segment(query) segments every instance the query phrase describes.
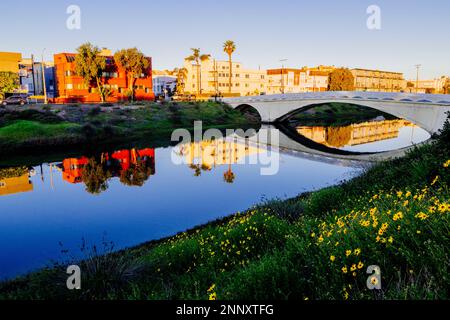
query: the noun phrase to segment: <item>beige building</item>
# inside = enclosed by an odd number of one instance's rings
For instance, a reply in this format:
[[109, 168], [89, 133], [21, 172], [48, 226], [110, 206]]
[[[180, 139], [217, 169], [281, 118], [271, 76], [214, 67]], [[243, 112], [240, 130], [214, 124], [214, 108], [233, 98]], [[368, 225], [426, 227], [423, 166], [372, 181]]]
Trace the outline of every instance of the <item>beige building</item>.
[[[215, 60], [211, 58], [202, 62], [200, 66], [185, 59], [184, 68], [185, 72], [183, 82], [184, 95], [206, 96], [208, 97], [217, 95], [228, 96], [244, 96], [259, 95], [266, 92], [266, 70], [245, 69], [240, 62], [233, 62], [231, 71], [228, 61], [223, 61]], [[232, 73], [231, 88], [231, 94], [229, 88], [230, 88], [229, 81], [230, 72]]]
[[303, 87], [304, 87], [304, 92], [320, 92], [327, 91], [328, 87], [329, 75], [335, 68], [334, 66], [328, 66], [318, 65], [320, 66], [309, 68], [304, 68], [305, 72], [306, 72], [305, 79]]
[[301, 69], [283, 68], [285, 69], [271, 69], [267, 70], [268, 82], [268, 88], [267, 93], [270, 94], [291, 93], [316, 92], [327, 91], [328, 87], [328, 82], [329, 74], [336, 68], [333, 66], [324, 66], [320, 65], [320, 66], [308, 68], [309, 67], [304, 67]]
[[352, 69], [351, 71], [354, 77], [356, 91], [371, 91], [394, 92], [400, 92], [405, 91], [406, 87], [406, 81], [404, 80], [403, 73], [386, 71], [375, 70], [365, 69], [360, 69]]
[[301, 92], [301, 79], [305, 77], [305, 73], [302, 69], [283, 68], [279, 69], [267, 69], [267, 94], [297, 93]]
[[415, 93], [442, 94], [448, 94], [448, 87], [450, 82], [450, 78], [443, 75], [442, 77], [429, 80], [419, 80], [418, 82], [415, 80], [409, 80], [408, 83], [410, 84], [407, 88], [407, 92]]

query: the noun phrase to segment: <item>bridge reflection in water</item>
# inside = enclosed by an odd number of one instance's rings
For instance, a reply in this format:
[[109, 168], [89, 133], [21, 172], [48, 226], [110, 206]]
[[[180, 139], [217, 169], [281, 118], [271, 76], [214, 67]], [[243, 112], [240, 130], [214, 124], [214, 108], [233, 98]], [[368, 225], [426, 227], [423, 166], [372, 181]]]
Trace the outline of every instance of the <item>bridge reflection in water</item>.
[[300, 126], [296, 127], [297, 132], [303, 136], [311, 140], [329, 147], [340, 148], [347, 146], [353, 146], [397, 138], [398, 138], [400, 129], [406, 127], [417, 127], [411, 122], [401, 119], [394, 120], [368, 121], [344, 126]]

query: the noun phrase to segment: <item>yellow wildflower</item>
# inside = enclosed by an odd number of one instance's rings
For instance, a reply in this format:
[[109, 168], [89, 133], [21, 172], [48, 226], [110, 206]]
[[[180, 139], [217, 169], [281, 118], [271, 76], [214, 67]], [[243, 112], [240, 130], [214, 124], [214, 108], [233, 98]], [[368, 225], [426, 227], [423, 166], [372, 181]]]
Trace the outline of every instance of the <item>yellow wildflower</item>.
[[333, 263], [334, 262], [336, 258], [334, 257], [336, 256], [332, 255], [331, 254], [330, 259]]
[[214, 284], [210, 285], [212, 286], [207, 290], [207, 292], [211, 292], [215, 289], [216, 285]]
[[217, 295], [215, 292], [209, 295], [209, 300], [217, 300]]
[[403, 214], [402, 212], [398, 212], [393, 216], [393, 220], [395, 221], [403, 219]]
[[429, 216], [426, 214], [422, 212], [418, 213], [415, 217], [422, 220], [426, 220]]

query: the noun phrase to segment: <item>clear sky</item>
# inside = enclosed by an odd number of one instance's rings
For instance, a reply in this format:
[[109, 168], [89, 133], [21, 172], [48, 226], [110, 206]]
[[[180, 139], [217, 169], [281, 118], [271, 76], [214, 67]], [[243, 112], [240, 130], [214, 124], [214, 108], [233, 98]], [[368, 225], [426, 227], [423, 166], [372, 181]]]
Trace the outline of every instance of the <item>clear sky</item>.
[[[415, 78], [415, 64], [422, 64], [421, 78], [430, 78], [450, 74], [450, 0], [323, 0], [319, 1], [281, 0], [130, 0], [126, 1], [82, 0], [39, 0], [0, 0], [0, 51], [13, 51], [22, 52], [26, 58], [33, 53], [40, 56], [43, 48], [47, 48], [45, 58], [50, 61], [54, 52], [73, 52], [77, 46], [84, 42], [89, 41], [101, 47], [108, 47], [114, 51], [120, 48], [136, 46], [147, 55], [152, 56], [155, 69], [173, 68], [182, 65], [184, 57], [189, 56], [191, 47], [197, 47], [219, 59], [227, 59], [222, 50], [222, 43], [229, 39], [236, 41], [237, 49], [234, 59], [243, 63], [247, 68], [266, 68], [279, 67], [281, 59], [288, 59], [286, 65], [290, 67], [312, 66], [320, 64], [353, 67], [383, 69], [404, 72], [406, 78]], [[81, 7], [81, 30], [66, 29], [67, 8], [71, 3]], [[373, 3], [381, 8], [381, 30], [369, 30], [366, 25], [367, 17], [366, 8]]]

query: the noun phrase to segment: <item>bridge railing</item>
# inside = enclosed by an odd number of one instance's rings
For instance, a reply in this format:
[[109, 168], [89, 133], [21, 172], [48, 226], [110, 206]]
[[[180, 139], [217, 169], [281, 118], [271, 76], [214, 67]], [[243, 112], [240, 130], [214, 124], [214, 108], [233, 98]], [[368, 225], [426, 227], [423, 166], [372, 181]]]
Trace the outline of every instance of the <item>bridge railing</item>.
[[335, 100], [367, 100], [390, 101], [403, 102], [424, 103], [431, 104], [450, 105], [450, 95], [438, 94], [427, 94], [405, 93], [381, 92], [349, 91], [329, 91], [325, 92], [305, 93], [294, 93], [267, 95], [231, 98], [226, 98], [222, 101], [233, 104], [236, 103], [263, 102], [287, 101], [310, 100], [326, 100], [330, 99]]

